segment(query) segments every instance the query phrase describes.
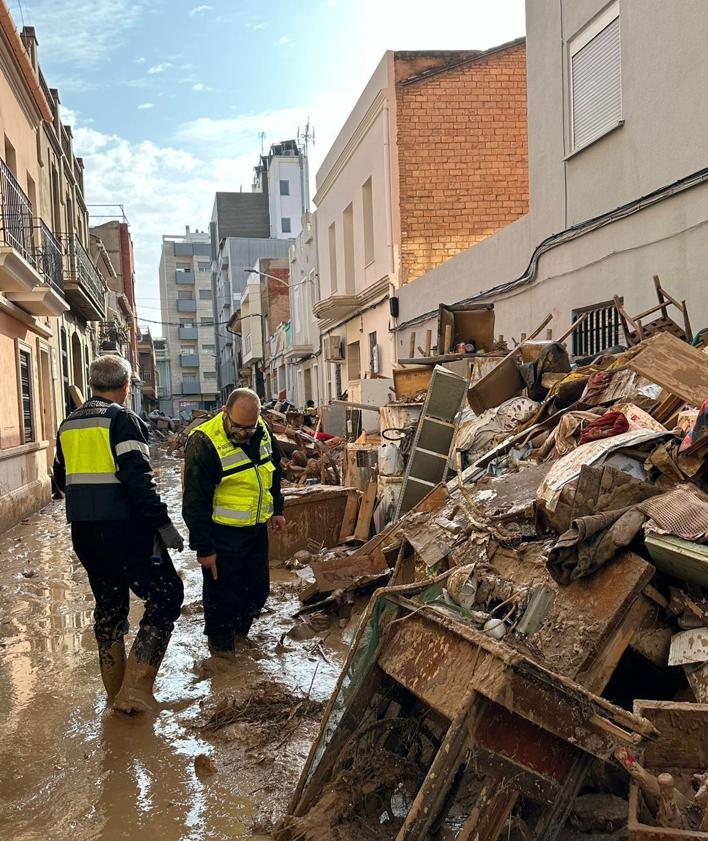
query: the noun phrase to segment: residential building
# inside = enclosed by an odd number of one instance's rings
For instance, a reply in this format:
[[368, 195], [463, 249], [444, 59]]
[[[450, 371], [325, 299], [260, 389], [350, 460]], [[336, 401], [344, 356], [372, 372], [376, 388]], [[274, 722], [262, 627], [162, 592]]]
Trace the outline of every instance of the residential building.
[[323, 346], [325, 398], [332, 399], [346, 392], [352, 401], [380, 403], [386, 399], [397, 355], [392, 335], [396, 322], [395, 296], [398, 289], [437, 265], [524, 215], [528, 208], [526, 106], [525, 83], [525, 43], [522, 39], [485, 51], [386, 52], [316, 174], [315, 202], [320, 296], [313, 309], [320, 322]]
[[261, 155], [260, 161], [254, 171], [253, 193], [267, 194], [270, 226], [270, 237], [278, 239], [292, 239], [299, 234], [302, 215], [309, 210], [309, 179], [307, 157], [296, 140], [289, 140], [271, 145], [268, 155]]
[[226, 328], [229, 320], [240, 307], [240, 297], [245, 291], [247, 276], [242, 269], [253, 266], [258, 259], [287, 257], [289, 243], [300, 233], [300, 222], [303, 212], [309, 208], [307, 155], [294, 139], [271, 145], [268, 155], [260, 155], [258, 164], [254, 169], [254, 179], [251, 193], [235, 192], [216, 192], [210, 227], [212, 246], [212, 278], [215, 303], [215, 340], [218, 363], [217, 374], [219, 392], [222, 400], [240, 381], [238, 372], [242, 364], [241, 339]]
[[317, 267], [317, 244], [316, 213], [307, 213], [302, 216], [301, 231], [289, 250], [290, 304], [290, 341], [284, 353], [286, 361], [292, 371], [293, 384], [287, 398], [302, 408], [310, 398], [317, 406], [322, 402], [323, 394], [320, 375], [321, 365], [320, 338], [318, 322], [313, 310], [314, 305], [319, 299], [319, 279]]
[[167, 346], [167, 340], [162, 337], [154, 337], [153, 341], [155, 353], [155, 369], [156, 391], [158, 402], [158, 410], [171, 417], [173, 408], [171, 386], [170, 363], [169, 352]]
[[[254, 265], [241, 299], [240, 319], [237, 332], [241, 334], [243, 367], [240, 372], [241, 382], [256, 390], [261, 397], [269, 399], [277, 397], [281, 386], [285, 388], [284, 372], [276, 370], [284, 363], [281, 358], [271, 358], [270, 339], [278, 327], [289, 321], [289, 274], [287, 258], [272, 259], [263, 257]], [[275, 369], [275, 376], [270, 372]]]
[[240, 381], [238, 373], [242, 365], [241, 337], [229, 331], [228, 323], [233, 313], [239, 310], [249, 276], [244, 267], [251, 267], [261, 258], [286, 258], [288, 253], [289, 241], [283, 239], [227, 236], [218, 245], [214, 268], [213, 278], [215, 301], [215, 341], [218, 365], [217, 369], [220, 399], [224, 400]]
[[33, 42], [23, 42], [13, 24], [4, 0], [0, 0], [0, 367], [2, 386], [0, 393], [0, 530], [5, 529], [49, 501], [51, 493], [49, 470], [58, 411], [54, 391], [55, 354], [52, 349], [57, 317], [69, 309], [62, 293], [61, 277], [54, 263], [57, 256], [52, 237], [44, 236], [40, 218], [40, 166], [38, 158], [38, 138], [42, 132], [42, 123], [53, 121], [52, 110], [40, 82]]
[[708, 288], [705, 281], [708, 247], [705, 231], [708, 220], [708, 112], [702, 107], [704, 80], [708, 74], [708, 18], [704, 3], [682, 3], [680, 15], [672, 4], [626, 0], [620, 2], [526, 0], [530, 207], [527, 215], [400, 290], [399, 350], [407, 345], [411, 332], [432, 326], [438, 302], [494, 302], [497, 332], [509, 337], [530, 331], [550, 312], [553, 316], [551, 327], [556, 336], [564, 333], [580, 313], [590, 310], [587, 328], [573, 336], [572, 350], [586, 355], [623, 341], [613, 300], [617, 294], [630, 314], [656, 307], [653, 274], [677, 300], [686, 300], [694, 330], [708, 323]]
[[171, 416], [191, 417], [191, 410], [196, 408], [209, 409], [216, 407], [218, 396], [212, 279], [211, 242], [210, 234], [198, 231], [192, 232], [187, 225], [184, 235], [166, 235], [162, 237], [162, 251], [159, 269], [161, 313], [170, 362], [170, 387], [172, 398]]
[[[97, 352], [98, 326], [106, 317], [106, 285], [89, 254], [89, 218], [84, 196], [84, 162], [74, 154], [72, 129], [62, 123], [59, 91], [49, 87], [43, 75], [37, 58], [38, 46], [34, 28], [24, 27], [21, 36], [29, 57], [36, 69], [41, 87], [52, 113], [52, 121], [43, 121], [37, 136], [37, 148], [39, 171], [40, 233], [43, 261], [56, 287], [61, 289], [69, 308], [57, 318], [52, 343], [52, 367], [56, 374], [54, 378], [54, 410], [56, 426], [74, 409], [81, 396], [88, 397], [88, 367]], [[53, 438], [49, 448], [53, 450]]]
[[149, 328], [142, 328], [137, 343], [142, 400], [142, 412], [149, 413], [158, 408], [157, 387], [157, 368], [155, 346]]
[[102, 258], [102, 250], [106, 252], [105, 258], [112, 267], [106, 279], [110, 291], [108, 312], [106, 321], [101, 325], [103, 334], [113, 334], [127, 329], [128, 341], [120, 351], [112, 350], [108, 352], [119, 352], [130, 362], [133, 372], [130, 396], [130, 407], [139, 414], [142, 409], [142, 401], [137, 344], [138, 340], [137, 308], [135, 296], [134, 253], [132, 239], [127, 219], [123, 216], [121, 220], [111, 220], [90, 228], [91, 252], [96, 261]]

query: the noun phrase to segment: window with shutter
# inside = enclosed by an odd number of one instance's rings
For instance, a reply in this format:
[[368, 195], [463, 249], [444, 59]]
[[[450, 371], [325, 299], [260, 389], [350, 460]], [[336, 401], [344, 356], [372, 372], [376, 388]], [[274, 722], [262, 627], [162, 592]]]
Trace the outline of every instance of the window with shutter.
[[613, 5], [575, 37], [570, 43], [569, 51], [570, 61], [571, 126], [573, 151], [580, 150], [622, 122], [620, 25], [618, 4]]
[[21, 393], [23, 439], [24, 443], [34, 442], [32, 393], [32, 376], [31, 357], [29, 351], [19, 350], [19, 357], [20, 379]]

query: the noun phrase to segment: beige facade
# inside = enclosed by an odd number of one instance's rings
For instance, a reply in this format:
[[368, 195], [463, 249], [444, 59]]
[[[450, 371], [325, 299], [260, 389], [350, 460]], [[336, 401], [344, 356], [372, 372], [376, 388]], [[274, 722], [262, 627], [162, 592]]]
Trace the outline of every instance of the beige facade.
[[288, 372], [288, 399], [302, 408], [309, 399], [319, 405], [324, 398], [320, 375], [321, 365], [321, 349], [319, 325], [313, 308], [319, 299], [319, 282], [317, 256], [316, 212], [303, 214], [301, 232], [290, 247], [289, 258], [290, 305], [290, 328], [284, 357]]
[[38, 143], [42, 122], [52, 120], [51, 110], [40, 85], [35, 53], [29, 52], [13, 25], [4, 0], [0, 0], [0, 257], [0, 372], [3, 378], [0, 393], [0, 530], [8, 527], [50, 499], [49, 467], [58, 412], [54, 392], [55, 361], [52, 350], [56, 318], [68, 309], [60, 291], [50, 281], [52, 276], [43, 260], [41, 242]]
[[216, 406], [218, 395], [216, 368], [217, 361], [214, 322], [214, 307], [211, 268], [211, 243], [209, 234], [187, 228], [184, 235], [163, 235], [159, 275], [162, 320], [169, 353], [171, 380], [169, 384], [173, 416], [191, 417], [191, 410], [195, 408], [212, 408]]
[[454, 51], [386, 52], [317, 173], [315, 198], [319, 299], [313, 305], [322, 338], [321, 365], [324, 400], [331, 400], [345, 393], [351, 401], [379, 405], [387, 399], [399, 353], [394, 338], [397, 315], [393, 302], [401, 288], [446, 259], [499, 230], [526, 212], [528, 202], [524, 39], [484, 51]]
[[[692, 0], [681, 5], [681, 14], [661, 0], [627, 0], [610, 4], [596, 0], [551, 4], [543, 0], [527, 0], [527, 33], [530, 209], [528, 215], [400, 290], [399, 352], [408, 345], [410, 333], [431, 327], [438, 302], [451, 303], [469, 299], [495, 302], [497, 333], [519, 338], [552, 312], [554, 336], [565, 332], [579, 309], [610, 306], [614, 295], [623, 297], [626, 310], [635, 314], [656, 304], [652, 276], [656, 274], [673, 297], [687, 301], [694, 331], [708, 324], [708, 286], [704, 278], [708, 255], [708, 112], [702, 105], [708, 66], [708, 17], [704, 3]], [[614, 98], [597, 103], [587, 100], [585, 113], [572, 97], [575, 54], [593, 41], [615, 50], [612, 63], [592, 64], [592, 53], [587, 54], [594, 79], [605, 81], [604, 91], [615, 89]], [[613, 342], [612, 334], [598, 335], [594, 347]], [[582, 123], [586, 113], [596, 122]]]

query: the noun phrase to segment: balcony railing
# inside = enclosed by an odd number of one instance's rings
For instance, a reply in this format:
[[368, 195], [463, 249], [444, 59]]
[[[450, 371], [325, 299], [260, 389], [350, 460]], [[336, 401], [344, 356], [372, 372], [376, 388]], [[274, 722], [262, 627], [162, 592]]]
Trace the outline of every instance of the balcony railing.
[[36, 268], [36, 251], [32, 204], [5, 163], [0, 160], [0, 230], [3, 242], [18, 252], [27, 262]]
[[51, 285], [62, 294], [64, 293], [64, 253], [60, 245], [44, 222], [40, 222], [40, 235], [41, 247], [39, 251], [39, 259], [41, 270]]
[[73, 281], [86, 288], [97, 302], [103, 302], [104, 291], [102, 279], [81, 242], [75, 234], [67, 237], [69, 264], [69, 273]]

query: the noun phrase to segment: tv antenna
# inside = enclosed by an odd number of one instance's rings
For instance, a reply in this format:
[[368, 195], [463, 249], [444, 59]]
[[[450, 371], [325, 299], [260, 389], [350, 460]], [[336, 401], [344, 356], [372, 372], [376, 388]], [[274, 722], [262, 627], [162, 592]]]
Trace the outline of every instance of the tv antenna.
[[266, 135], [267, 134], [263, 131], [262, 131], [258, 133], [258, 136], [260, 140], [261, 148], [261, 155], [263, 155], [264, 149], [264, 143]]
[[302, 149], [305, 157], [307, 157], [308, 151], [308, 146], [311, 141], [314, 146], [315, 144], [315, 131], [314, 126], [311, 125], [309, 117], [308, 117], [306, 125], [302, 132], [298, 126], [297, 140]]

